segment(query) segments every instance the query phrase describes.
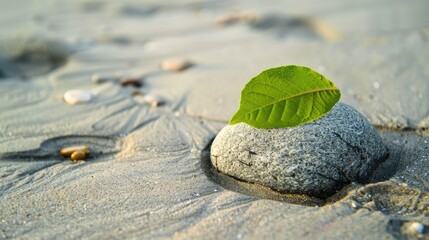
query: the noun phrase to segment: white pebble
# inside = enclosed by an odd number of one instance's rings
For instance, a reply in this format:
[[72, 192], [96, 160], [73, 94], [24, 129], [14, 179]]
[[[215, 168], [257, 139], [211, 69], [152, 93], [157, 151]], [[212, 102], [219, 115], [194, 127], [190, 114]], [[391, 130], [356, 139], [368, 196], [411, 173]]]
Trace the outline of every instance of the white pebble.
[[165, 104], [165, 101], [161, 98], [155, 95], [149, 94], [143, 96], [139, 95], [134, 96], [134, 100], [139, 103], [145, 105], [149, 105], [153, 107], [157, 107]]
[[64, 100], [69, 104], [73, 105], [81, 103], [85, 103], [90, 101], [92, 97], [91, 93], [87, 91], [83, 90], [73, 89], [74, 90], [70, 90], [64, 93]]
[[351, 206], [353, 209], [357, 209], [362, 207], [363, 206], [359, 203], [355, 201], [353, 201], [351, 202]]
[[152, 106], [152, 107], [156, 107], [164, 104], [164, 101], [159, 97], [155, 95], [147, 94], [149, 95], [145, 95], [144, 98], [145, 102]]
[[192, 62], [184, 58], [170, 58], [162, 61], [161, 66], [163, 70], [167, 71], [171, 71], [175, 72], [182, 71], [192, 66]]
[[97, 74], [93, 74], [95, 75], [92, 75], [91, 79], [93, 83], [97, 83], [98, 84], [108, 81], [108, 77], [106, 76], [101, 75]]
[[374, 81], [373, 86], [375, 89], [379, 89], [380, 87], [380, 83], [379, 82], [375, 82]]
[[425, 225], [422, 224], [418, 222], [414, 222], [409, 225], [409, 230], [415, 233], [423, 234], [425, 231]]

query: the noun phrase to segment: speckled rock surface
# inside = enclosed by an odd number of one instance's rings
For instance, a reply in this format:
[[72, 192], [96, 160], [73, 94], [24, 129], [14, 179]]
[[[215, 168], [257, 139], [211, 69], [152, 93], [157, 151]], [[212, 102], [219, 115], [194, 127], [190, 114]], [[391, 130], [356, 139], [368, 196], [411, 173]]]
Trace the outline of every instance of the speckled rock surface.
[[262, 130], [254, 128], [246, 124], [242, 123], [223, 128], [214, 140], [211, 149], [211, 162], [220, 172], [248, 182], [258, 183], [282, 192], [305, 194], [318, 197], [327, 197], [343, 186], [351, 182], [366, 182], [378, 164], [388, 157], [387, 148], [376, 131], [364, 116], [351, 107], [343, 103], [338, 103], [327, 115], [311, 123], [292, 128]]

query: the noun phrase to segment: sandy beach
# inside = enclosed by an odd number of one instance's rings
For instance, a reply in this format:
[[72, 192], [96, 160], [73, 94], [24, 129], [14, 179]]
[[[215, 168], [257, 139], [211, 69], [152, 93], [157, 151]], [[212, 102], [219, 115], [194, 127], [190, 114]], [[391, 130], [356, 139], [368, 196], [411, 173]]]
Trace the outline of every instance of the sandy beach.
[[[0, 12], [0, 239], [429, 239], [429, 64], [429, 25], [427, 13], [429, 2], [422, 0], [410, 1], [291, 1], [243, 1], [178, 0], [174, 1], [99, 1], [95, 0], [55, 1], [3, 0]], [[217, 172], [210, 163], [210, 146], [217, 133], [225, 126], [238, 107], [241, 90], [249, 79], [268, 68], [290, 64], [308, 66], [332, 80], [342, 92], [341, 101], [352, 106], [367, 117], [389, 149], [389, 156], [366, 183], [352, 183], [326, 199], [277, 192], [260, 185], [243, 182]], [[73, 162], [59, 154], [59, 149], [77, 145], [89, 146], [92, 153], [83, 161]], [[64, 93], [72, 89], [80, 89], [92, 95], [90, 101], [72, 105], [64, 101]], [[163, 62], [178, 58], [189, 62], [185, 69], [174, 71], [163, 69]]]

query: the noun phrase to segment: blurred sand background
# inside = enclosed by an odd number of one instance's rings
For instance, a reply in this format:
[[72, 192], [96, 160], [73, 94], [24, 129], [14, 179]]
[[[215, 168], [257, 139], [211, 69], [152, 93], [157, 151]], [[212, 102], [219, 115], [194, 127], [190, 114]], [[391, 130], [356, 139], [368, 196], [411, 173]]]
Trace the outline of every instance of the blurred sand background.
[[[155, 239], [425, 239], [429, 238], [429, 2], [425, 0], [319, 1], [238, 1], [130, 1], [103, 1], [89, 0], [67, 1], [14, 1], [0, 0], [0, 239]], [[352, 184], [329, 199], [316, 199], [277, 193], [263, 187], [245, 183], [220, 175], [210, 167], [208, 156], [210, 142], [237, 109], [241, 90], [249, 79], [267, 68], [290, 64], [308, 66], [328, 77], [342, 90], [342, 101], [361, 111], [378, 130], [390, 151], [390, 157], [380, 167], [368, 185]], [[122, 86], [116, 79], [123, 77], [139, 78], [144, 82], [139, 91], [165, 99], [165, 106], [154, 107], [143, 104], [133, 95], [135, 88]], [[73, 163], [58, 155], [59, 148], [71, 145], [89, 145], [94, 153], [85, 161]], [[70, 105], [64, 102], [63, 93], [71, 89], [90, 90], [95, 96], [88, 104]], [[161, 61], [172, 57], [182, 57], [193, 62], [193, 66], [181, 72], [166, 72], [160, 68]], [[114, 79], [98, 84], [90, 81], [95, 73]], [[412, 227], [417, 223], [426, 229], [420, 233]]]

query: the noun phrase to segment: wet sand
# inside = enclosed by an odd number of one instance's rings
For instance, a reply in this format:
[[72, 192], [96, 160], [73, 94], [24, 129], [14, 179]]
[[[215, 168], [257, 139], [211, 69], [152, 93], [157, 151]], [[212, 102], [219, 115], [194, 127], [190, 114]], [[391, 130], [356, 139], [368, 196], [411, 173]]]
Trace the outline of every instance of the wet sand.
[[[0, 239], [152, 238], [167, 239], [395, 239], [423, 239], [429, 237], [429, 69], [429, 27], [426, 16], [427, 2], [369, 1], [350, 3], [334, 0], [322, 4], [315, 1], [189, 1], [177, 1], [169, 3], [126, 1], [108, 3], [87, 0], [64, 2], [8, 1], [0, 11], [0, 110]], [[328, 199], [318, 199], [275, 192], [262, 186], [241, 182], [216, 172], [209, 163], [208, 152], [212, 140], [237, 109], [241, 88], [251, 78], [268, 67], [295, 64], [309, 66], [332, 80], [342, 90], [342, 100], [362, 112], [378, 130], [391, 154], [366, 184], [352, 183]], [[86, 161], [73, 163], [57, 154], [60, 148], [73, 145], [89, 145], [92, 152]], [[91, 91], [94, 97], [88, 104], [69, 105], [62, 99], [64, 92], [75, 88]], [[195, 64], [182, 72], [165, 72], [160, 66], [163, 59], [182, 56]], [[136, 90], [165, 99], [165, 105], [156, 107], [141, 103], [135, 95]], [[143, 83], [142, 88], [123, 87], [119, 81], [123, 77], [139, 78]], [[415, 222], [426, 226], [423, 235], [409, 229], [410, 225]], [[98, 84], [91, 81], [93, 74], [108, 76], [109, 80]], [[237, 15], [246, 16], [227, 23], [223, 19]]]

